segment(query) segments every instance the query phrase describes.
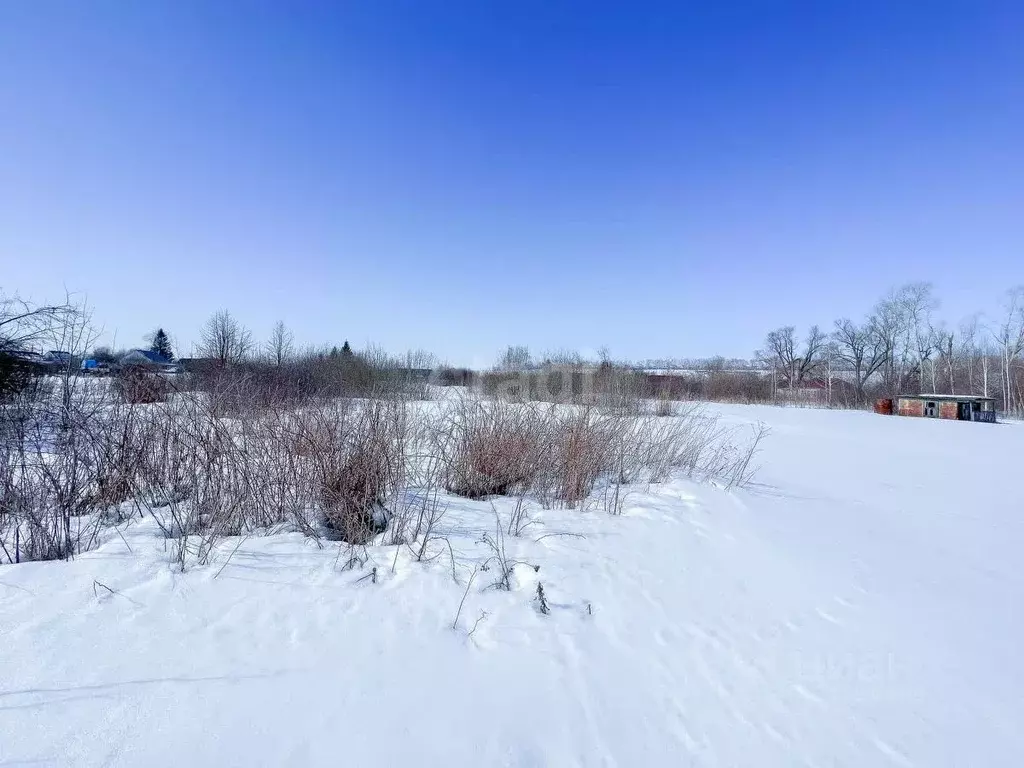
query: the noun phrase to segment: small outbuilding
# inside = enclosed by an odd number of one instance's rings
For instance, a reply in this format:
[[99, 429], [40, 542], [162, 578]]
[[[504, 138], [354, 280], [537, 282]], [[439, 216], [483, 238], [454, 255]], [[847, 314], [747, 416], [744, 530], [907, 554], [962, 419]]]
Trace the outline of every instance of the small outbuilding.
[[922, 417], [981, 422], [995, 423], [996, 419], [994, 398], [982, 396], [966, 395], [921, 394], [900, 396], [897, 400], [896, 413], [902, 416]]

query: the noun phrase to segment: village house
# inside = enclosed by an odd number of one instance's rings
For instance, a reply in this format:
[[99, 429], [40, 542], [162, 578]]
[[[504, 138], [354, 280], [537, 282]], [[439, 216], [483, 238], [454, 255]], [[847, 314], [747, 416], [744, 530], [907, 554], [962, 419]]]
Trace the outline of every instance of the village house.
[[179, 371], [179, 366], [159, 353], [151, 350], [141, 349], [132, 349], [120, 358], [119, 364], [122, 368], [133, 367], [143, 367], [166, 373], [175, 373]]

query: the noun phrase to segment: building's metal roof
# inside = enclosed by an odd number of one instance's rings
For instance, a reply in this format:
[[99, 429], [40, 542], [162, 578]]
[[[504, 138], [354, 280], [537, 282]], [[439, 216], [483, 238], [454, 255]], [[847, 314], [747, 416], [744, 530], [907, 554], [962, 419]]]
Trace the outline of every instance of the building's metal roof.
[[172, 362], [157, 352], [151, 350], [139, 349], [133, 349], [124, 356], [125, 358], [129, 358], [133, 356], [142, 356], [151, 363], [159, 365], [168, 365]]
[[945, 401], [994, 401], [995, 398], [987, 396], [973, 395], [932, 394], [927, 394], [902, 395], [897, 399], [912, 400]]

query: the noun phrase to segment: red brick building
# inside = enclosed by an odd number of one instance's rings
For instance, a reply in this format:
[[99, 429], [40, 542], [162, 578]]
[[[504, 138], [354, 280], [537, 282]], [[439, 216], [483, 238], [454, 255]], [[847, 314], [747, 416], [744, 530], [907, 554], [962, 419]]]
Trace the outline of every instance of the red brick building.
[[923, 394], [899, 396], [896, 411], [901, 416], [921, 417], [995, 423], [994, 398], [980, 396], [962, 395]]

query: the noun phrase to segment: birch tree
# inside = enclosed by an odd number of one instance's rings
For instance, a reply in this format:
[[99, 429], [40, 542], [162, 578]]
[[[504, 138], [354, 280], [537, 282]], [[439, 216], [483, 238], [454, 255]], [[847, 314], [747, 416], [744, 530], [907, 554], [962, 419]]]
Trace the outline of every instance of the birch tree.
[[1024, 395], [1016, 385], [1014, 373], [1014, 367], [1024, 351], [1024, 286], [1020, 286], [1008, 292], [1004, 305], [1003, 319], [997, 323], [991, 332], [999, 350], [1000, 362], [1000, 376], [1004, 407], [1009, 412], [1024, 412]]
[[[944, 365], [946, 380], [950, 394], [956, 394], [955, 369], [958, 358], [956, 352], [956, 342], [957, 336], [955, 331], [939, 328], [934, 331], [935, 346], [938, 351], [938, 358]], [[933, 391], [937, 391], [934, 372], [936, 366], [933, 363]]]
[[931, 283], [919, 282], [903, 286], [899, 292], [899, 300], [902, 305], [906, 320], [906, 331], [909, 345], [915, 357], [917, 373], [924, 382], [926, 364], [930, 362], [931, 385], [933, 392], [937, 385], [933, 357], [936, 347], [933, 314], [938, 305], [934, 297]]
[[977, 337], [979, 320], [976, 314], [961, 322], [959, 329], [959, 341], [957, 354], [966, 375], [967, 394], [977, 394], [976, 373], [976, 366], [981, 353], [978, 347]]

